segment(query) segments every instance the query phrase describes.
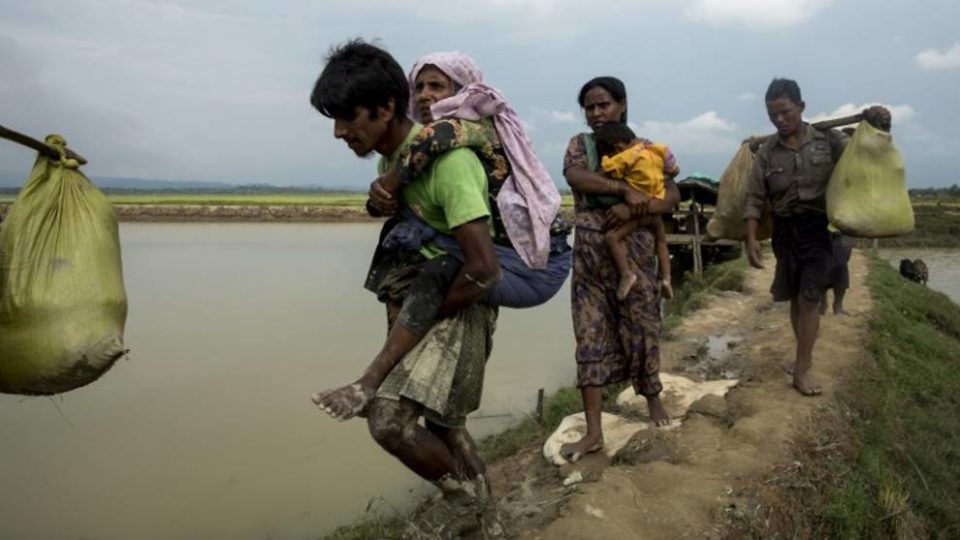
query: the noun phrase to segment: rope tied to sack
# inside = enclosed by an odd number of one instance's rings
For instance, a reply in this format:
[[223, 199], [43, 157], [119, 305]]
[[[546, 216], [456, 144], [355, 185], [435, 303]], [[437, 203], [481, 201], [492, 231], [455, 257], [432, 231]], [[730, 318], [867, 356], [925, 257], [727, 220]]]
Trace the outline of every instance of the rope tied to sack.
[[60, 166], [72, 169], [78, 169], [80, 165], [78, 160], [68, 157], [67, 142], [63, 136], [56, 134], [47, 135], [44, 142], [50, 147], [57, 151], [59, 155], [59, 159], [56, 163]]

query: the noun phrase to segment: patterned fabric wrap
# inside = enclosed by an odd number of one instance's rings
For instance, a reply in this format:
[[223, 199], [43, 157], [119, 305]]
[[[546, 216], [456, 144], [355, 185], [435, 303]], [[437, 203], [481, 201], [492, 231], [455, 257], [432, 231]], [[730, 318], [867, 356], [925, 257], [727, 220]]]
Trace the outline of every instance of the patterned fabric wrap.
[[575, 235], [573, 272], [571, 293], [573, 323], [576, 340], [577, 381], [579, 387], [604, 386], [629, 379], [638, 395], [655, 396], [663, 389], [659, 377], [659, 340], [660, 330], [659, 291], [654, 245], [655, 237], [648, 229], [640, 228], [623, 240], [628, 249], [628, 260], [638, 279], [629, 296], [622, 302], [617, 300], [616, 293], [619, 275], [600, 231], [577, 227]]
[[439, 320], [390, 373], [378, 390], [377, 397], [398, 400], [403, 397], [425, 406], [424, 417], [434, 423], [449, 427], [460, 427], [465, 425], [467, 415], [480, 407], [486, 362], [492, 349], [492, 339], [496, 324], [497, 309], [481, 304], [474, 304], [452, 316]]
[[[532, 268], [538, 269], [546, 267], [550, 246], [550, 226], [560, 207], [561, 198], [556, 186], [536, 154], [519, 117], [499, 90], [483, 82], [482, 73], [476, 63], [468, 56], [459, 52], [443, 52], [426, 55], [417, 61], [408, 76], [411, 89], [415, 88], [415, 79], [424, 66], [434, 65], [462, 87], [457, 94], [434, 104], [431, 109], [434, 118], [439, 119], [451, 117], [474, 121], [491, 116], [505, 149], [511, 168], [511, 174], [496, 198], [504, 226], [512, 243], [525, 263]], [[415, 94], [411, 92], [410, 115], [416, 110]]]

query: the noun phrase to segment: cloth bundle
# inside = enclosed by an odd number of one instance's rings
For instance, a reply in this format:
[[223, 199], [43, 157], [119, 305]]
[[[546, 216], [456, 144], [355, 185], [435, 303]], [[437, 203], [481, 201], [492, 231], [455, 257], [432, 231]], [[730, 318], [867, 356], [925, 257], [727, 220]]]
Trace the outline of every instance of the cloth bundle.
[[882, 131], [863, 121], [858, 126], [835, 167], [829, 182], [826, 194], [827, 213], [830, 221], [837, 229], [850, 236], [873, 238], [897, 236], [911, 233], [914, 227], [914, 215], [906, 186], [904, 165], [901, 156], [893, 143], [890, 133]]
[[127, 304], [122, 275], [118, 227], [111, 203], [78, 169], [78, 162], [65, 156], [66, 141], [58, 135], [49, 135], [45, 142], [61, 151], [59, 161], [39, 155], [29, 178], [0, 228], [0, 392], [22, 394], [54, 394], [68, 391], [96, 380], [125, 352], [122, 338], [127, 310]]
[[[746, 240], [746, 224], [743, 217], [747, 191], [755, 161], [755, 157], [748, 144], [743, 143], [721, 176], [719, 181], [718, 202], [714, 213], [707, 226], [707, 231], [710, 237], [736, 240]], [[767, 206], [758, 225], [757, 240], [764, 240], [770, 238], [772, 233], [772, 213]]]

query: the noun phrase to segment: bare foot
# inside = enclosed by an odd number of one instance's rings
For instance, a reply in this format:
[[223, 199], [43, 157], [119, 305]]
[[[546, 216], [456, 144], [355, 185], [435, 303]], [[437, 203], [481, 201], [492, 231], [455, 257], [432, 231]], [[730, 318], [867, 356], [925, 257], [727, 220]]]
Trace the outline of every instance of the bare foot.
[[659, 397], [646, 397], [651, 424], [656, 427], [661, 427], [669, 425], [671, 421], [671, 419], [662, 402]]
[[375, 394], [375, 390], [364, 386], [358, 383], [355, 383], [341, 387], [314, 394], [310, 398], [316, 405], [333, 418], [342, 421], [352, 418], [363, 412]]
[[795, 362], [791, 362], [784, 364], [782, 367], [785, 373], [789, 375], [794, 375], [795, 369]]
[[835, 316], [836, 315], [849, 316], [850, 314], [845, 310], [841, 307], [842, 308], [837, 308], [835, 307], [833, 312]]
[[621, 277], [617, 292], [617, 298], [622, 301], [627, 297], [637, 280], [637, 276], [631, 273]]
[[794, 388], [800, 393], [805, 396], [816, 396], [822, 394], [822, 388], [811, 380], [808, 374], [794, 373], [793, 384]]
[[584, 455], [598, 451], [602, 449], [604, 445], [602, 435], [591, 435], [587, 434], [577, 442], [562, 445], [560, 451], [560, 455], [570, 463], [574, 463], [580, 459]]
[[661, 280], [661, 294], [664, 298], [669, 299], [673, 299], [674, 295], [672, 287], [670, 280]]

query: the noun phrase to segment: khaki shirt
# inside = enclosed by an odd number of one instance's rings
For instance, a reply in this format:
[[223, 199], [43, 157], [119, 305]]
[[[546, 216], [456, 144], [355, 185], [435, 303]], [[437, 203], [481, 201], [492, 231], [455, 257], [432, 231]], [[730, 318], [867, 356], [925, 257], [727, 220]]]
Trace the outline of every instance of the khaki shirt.
[[826, 213], [825, 193], [830, 176], [845, 147], [848, 137], [836, 130], [820, 131], [805, 122], [801, 128], [801, 144], [798, 151], [786, 146], [777, 134], [771, 135], [757, 150], [755, 163], [747, 189], [744, 219], [760, 219], [768, 200], [775, 216], [787, 217], [804, 212]]

